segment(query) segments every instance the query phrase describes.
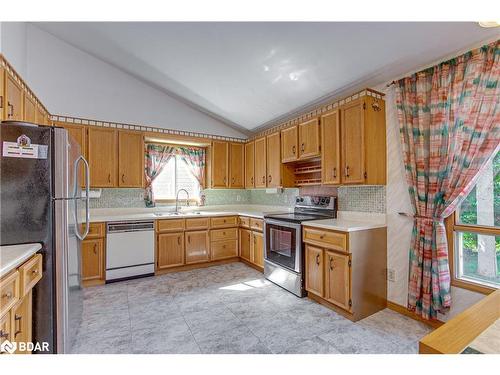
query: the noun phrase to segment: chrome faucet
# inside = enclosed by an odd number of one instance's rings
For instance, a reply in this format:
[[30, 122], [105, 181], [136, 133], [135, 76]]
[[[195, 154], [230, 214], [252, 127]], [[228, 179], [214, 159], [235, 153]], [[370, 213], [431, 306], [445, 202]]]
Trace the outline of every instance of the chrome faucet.
[[186, 194], [187, 195], [186, 200], [186, 206], [189, 206], [189, 192], [185, 189], [180, 189], [177, 191], [176, 198], [176, 205], [175, 212], [178, 213], [179, 209], [179, 203], [178, 205], [179, 199], [179, 193], [182, 191], [184, 191]]

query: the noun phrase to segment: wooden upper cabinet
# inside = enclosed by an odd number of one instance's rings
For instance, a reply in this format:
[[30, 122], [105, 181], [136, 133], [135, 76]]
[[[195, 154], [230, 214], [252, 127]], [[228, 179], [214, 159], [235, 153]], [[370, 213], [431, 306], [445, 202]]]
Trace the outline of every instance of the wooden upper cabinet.
[[143, 187], [145, 159], [143, 136], [142, 133], [137, 132], [119, 131], [118, 134], [118, 172], [119, 170], [118, 183], [118, 187]]
[[117, 183], [118, 165], [117, 160], [118, 154], [117, 135], [117, 131], [113, 129], [93, 127], [88, 127], [88, 159], [90, 170], [90, 181], [91, 187], [117, 187]]
[[24, 120], [25, 122], [36, 123], [36, 103], [34, 99], [26, 93], [25, 92], [23, 96], [24, 98]]
[[[83, 125], [60, 123], [55, 122], [55, 126], [61, 126], [67, 130], [69, 137], [80, 147], [79, 153], [87, 159], [87, 134], [86, 127]], [[85, 172], [84, 167], [82, 163], [80, 163], [80, 175], [79, 177], [81, 186], [85, 186]]]
[[266, 152], [267, 150], [266, 137], [262, 137], [255, 140], [255, 187], [257, 188], [262, 187], [266, 187], [267, 176], [266, 159], [267, 161]]
[[321, 146], [322, 184], [340, 184], [341, 178], [341, 169], [340, 162], [341, 158], [340, 139], [340, 127], [339, 110], [334, 111], [321, 116], [321, 140], [322, 148]]
[[225, 188], [229, 186], [228, 176], [229, 162], [229, 146], [227, 142], [216, 141], [212, 142], [211, 159], [211, 171], [212, 175], [211, 184], [213, 188]]
[[320, 133], [319, 120], [318, 118], [314, 118], [298, 125], [299, 151], [299, 159], [306, 159], [320, 156]]
[[251, 188], [255, 187], [255, 145], [253, 141], [245, 144], [245, 188]]
[[10, 74], [5, 74], [5, 114], [4, 118], [7, 120], [23, 121], [24, 114], [23, 105], [23, 92], [21, 87], [14, 79]]
[[0, 67], [0, 120], [1, 122], [4, 118], [4, 113], [6, 105], [4, 89], [5, 73], [5, 72], [4, 68]]
[[292, 127], [288, 128], [281, 131], [281, 149], [282, 159], [281, 159], [283, 163], [287, 162], [296, 161], [298, 158], [298, 129], [296, 125]]
[[364, 138], [366, 139], [365, 148], [365, 183], [369, 185], [385, 185], [387, 178], [387, 153], [386, 149], [387, 145], [385, 112], [385, 101], [367, 95], [364, 99], [364, 112], [365, 116], [364, 127]]
[[39, 125], [49, 125], [48, 115], [40, 105], [37, 105], [36, 109], [35, 118], [35, 123]]
[[277, 132], [266, 137], [267, 145], [267, 187], [277, 187], [281, 186], [281, 175], [280, 138], [280, 134], [281, 133]]
[[244, 149], [245, 145], [242, 143], [230, 143], [230, 149], [229, 158], [230, 162], [229, 175], [230, 175], [229, 182], [229, 186], [232, 188], [244, 188], [244, 172], [245, 166], [244, 161]]
[[355, 184], [364, 183], [365, 179], [365, 152], [364, 111], [363, 107], [364, 101], [361, 99], [357, 99], [345, 105], [341, 109], [342, 162], [342, 180], [344, 184], [357, 183]]
[[306, 268], [305, 283], [305, 287], [308, 292], [315, 294], [322, 297], [324, 293], [323, 275], [324, 271], [323, 266], [323, 249], [306, 244], [305, 257]]
[[350, 259], [349, 255], [340, 254], [332, 251], [325, 251], [325, 287], [324, 296], [326, 300], [346, 310], [350, 310]]

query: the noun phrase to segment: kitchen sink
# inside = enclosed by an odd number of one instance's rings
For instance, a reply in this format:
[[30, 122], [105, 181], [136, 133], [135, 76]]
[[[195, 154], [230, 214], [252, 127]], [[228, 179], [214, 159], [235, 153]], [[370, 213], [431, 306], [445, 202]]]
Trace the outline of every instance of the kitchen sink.
[[195, 211], [193, 212], [155, 212], [154, 215], [160, 217], [178, 216], [197, 215], [201, 215], [201, 212], [199, 211]]

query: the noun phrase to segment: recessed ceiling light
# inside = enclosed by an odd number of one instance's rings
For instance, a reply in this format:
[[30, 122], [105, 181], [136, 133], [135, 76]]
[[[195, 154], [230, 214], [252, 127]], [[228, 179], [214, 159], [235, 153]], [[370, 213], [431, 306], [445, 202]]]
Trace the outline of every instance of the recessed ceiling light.
[[484, 28], [489, 28], [498, 27], [500, 26], [500, 22], [496, 21], [486, 21], [484, 22], [479, 22], [479, 25]]

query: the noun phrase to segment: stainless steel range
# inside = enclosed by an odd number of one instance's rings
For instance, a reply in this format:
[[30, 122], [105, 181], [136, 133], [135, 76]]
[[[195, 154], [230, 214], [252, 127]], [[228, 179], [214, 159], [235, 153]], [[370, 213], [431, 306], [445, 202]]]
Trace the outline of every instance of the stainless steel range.
[[296, 200], [293, 213], [281, 214], [272, 214], [264, 216], [264, 264], [264, 274], [267, 279], [300, 297], [305, 297], [304, 278], [304, 249], [302, 239], [302, 223], [306, 221], [331, 218], [336, 218], [337, 209], [336, 197], [318, 196], [298, 196]]

